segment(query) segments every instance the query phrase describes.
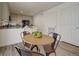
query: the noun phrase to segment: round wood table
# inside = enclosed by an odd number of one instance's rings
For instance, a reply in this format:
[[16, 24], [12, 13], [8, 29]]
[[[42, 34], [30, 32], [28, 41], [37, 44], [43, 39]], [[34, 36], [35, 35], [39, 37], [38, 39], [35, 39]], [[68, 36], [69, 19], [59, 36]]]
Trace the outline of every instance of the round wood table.
[[31, 35], [27, 35], [23, 37], [23, 41], [27, 43], [31, 44], [30, 49], [31, 50], [33, 50], [34, 47], [36, 47], [38, 52], [40, 52], [40, 48], [39, 50], [38, 45], [43, 45], [50, 44], [54, 42], [54, 39], [51, 37], [47, 35], [42, 35], [42, 37], [41, 38], [37, 38], [30, 34]]
[[42, 37], [41, 38], [37, 38], [30, 34], [31, 35], [27, 35], [23, 37], [23, 41], [33, 45], [43, 45], [50, 44], [54, 42], [54, 39], [51, 37], [47, 35], [42, 35]]

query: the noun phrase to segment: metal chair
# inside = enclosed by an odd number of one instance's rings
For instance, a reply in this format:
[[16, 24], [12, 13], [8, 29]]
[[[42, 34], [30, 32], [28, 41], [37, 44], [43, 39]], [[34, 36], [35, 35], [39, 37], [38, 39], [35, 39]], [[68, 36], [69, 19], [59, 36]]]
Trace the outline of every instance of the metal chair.
[[43, 46], [47, 57], [48, 56], [50, 55], [48, 54], [55, 53], [55, 57], [56, 55], [56, 49], [60, 41], [61, 37], [61, 35], [56, 33], [51, 32], [51, 33], [47, 34], [50, 35], [51, 34], [52, 36], [53, 39], [54, 37], [54, 42], [50, 44], [44, 45]]
[[43, 54], [36, 52], [26, 49], [22, 48], [15, 47], [18, 52], [20, 56], [45, 56]]
[[[33, 50], [35, 47], [39, 53], [40, 51], [40, 50], [37, 45], [32, 45], [26, 42], [24, 42], [24, 40], [22, 40], [23, 42], [23, 45], [31, 50]], [[22, 39], [24, 38], [22, 37], [31, 33], [26, 32], [28, 31], [24, 31], [21, 33], [21, 37]], [[28, 38], [27, 37], [27, 39], [28, 39]]]
[[[21, 34], [22, 41], [24, 46], [28, 48], [30, 48], [31, 44], [30, 44], [26, 42], [24, 42], [23, 37], [26, 35], [31, 34], [26, 31], [23, 31]], [[27, 39], [28, 39], [28, 38], [27, 37]]]

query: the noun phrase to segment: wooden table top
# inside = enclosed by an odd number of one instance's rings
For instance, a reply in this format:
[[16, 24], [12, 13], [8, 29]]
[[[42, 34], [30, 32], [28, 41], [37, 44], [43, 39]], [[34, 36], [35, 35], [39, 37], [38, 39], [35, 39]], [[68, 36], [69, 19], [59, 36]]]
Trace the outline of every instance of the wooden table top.
[[23, 37], [23, 40], [28, 43], [35, 45], [43, 45], [50, 44], [55, 41], [54, 40], [52, 37], [51, 37], [47, 35], [43, 35], [42, 38], [37, 38], [32, 35], [27, 35]]

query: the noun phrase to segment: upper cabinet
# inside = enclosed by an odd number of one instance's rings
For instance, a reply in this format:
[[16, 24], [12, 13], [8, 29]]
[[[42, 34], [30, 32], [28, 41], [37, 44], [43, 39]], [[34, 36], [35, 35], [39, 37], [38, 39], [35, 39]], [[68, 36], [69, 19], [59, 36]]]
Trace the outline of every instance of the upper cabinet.
[[0, 2], [0, 16], [1, 20], [5, 21], [3, 20], [9, 20], [9, 12], [8, 3], [6, 2]]
[[0, 3], [0, 21], [2, 17], [2, 3]]

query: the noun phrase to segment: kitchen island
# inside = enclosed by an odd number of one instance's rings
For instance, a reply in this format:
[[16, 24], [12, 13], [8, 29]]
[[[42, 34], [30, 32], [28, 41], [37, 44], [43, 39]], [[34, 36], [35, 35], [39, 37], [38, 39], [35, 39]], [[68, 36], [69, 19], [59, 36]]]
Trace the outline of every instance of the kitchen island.
[[20, 34], [23, 30], [22, 28], [1, 28], [0, 31], [0, 47], [3, 46], [14, 44], [21, 42], [22, 42], [22, 40]]

